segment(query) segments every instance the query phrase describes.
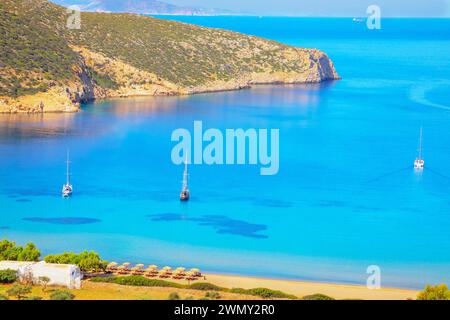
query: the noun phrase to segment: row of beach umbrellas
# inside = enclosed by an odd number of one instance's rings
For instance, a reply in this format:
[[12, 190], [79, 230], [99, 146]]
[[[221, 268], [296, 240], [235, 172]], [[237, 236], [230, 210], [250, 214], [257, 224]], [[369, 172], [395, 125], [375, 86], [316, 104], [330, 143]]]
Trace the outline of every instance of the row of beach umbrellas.
[[130, 268], [131, 264], [132, 263], [126, 262], [120, 265], [116, 262], [112, 262], [107, 265], [107, 270], [112, 271], [116, 271], [120, 273], [145, 273], [157, 275], [169, 275], [178, 276], [197, 277], [201, 276], [201, 271], [197, 268], [193, 268], [188, 271], [184, 267], [180, 267], [173, 269], [167, 265], [159, 270], [157, 265], [150, 265], [144, 270], [145, 264], [136, 264], [134, 267]]

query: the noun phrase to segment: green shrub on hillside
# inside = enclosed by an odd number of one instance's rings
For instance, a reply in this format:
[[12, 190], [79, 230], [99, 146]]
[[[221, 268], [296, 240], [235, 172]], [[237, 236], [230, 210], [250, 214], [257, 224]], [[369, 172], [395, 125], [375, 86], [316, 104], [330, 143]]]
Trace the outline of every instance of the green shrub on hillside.
[[77, 61], [78, 57], [70, 48], [66, 40], [58, 34], [54, 23], [65, 14], [62, 10], [54, 11], [36, 2], [17, 0], [2, 0], [0, 10], [0, 53], [1, 61], [0, 68], [13, 69], [14, 73], [8, 73], [0, 78], [0, 95], [6, 95], [16, 97], [24, 94], [28, 94], [46, 90], [50, 81], [63, 81], [75, 77], [70, 67]]
[[109, 76], [105, 75], [101, 75], [91, 68], [87, 68], [88, 74], [93, 81], [98, 85], [103, 88], [110, 89], [116, 89], [119, 87], [118, 84], [113, 81]]

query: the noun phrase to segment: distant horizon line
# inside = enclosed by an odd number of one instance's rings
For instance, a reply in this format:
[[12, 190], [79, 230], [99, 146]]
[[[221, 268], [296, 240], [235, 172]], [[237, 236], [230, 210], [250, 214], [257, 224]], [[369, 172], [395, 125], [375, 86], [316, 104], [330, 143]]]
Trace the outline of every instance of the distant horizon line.
[[[367, 18], [367, 16], [319, 16], [297, 15], [267, 15], [245, 14], [203, 14], [205, 15], [199, 14], [190, 15], [188, 14], [180, 14], [160, 13], [156, 14], [150, 13], [143, 13], [121, 12], [123, 13], [127, 13], [144, 15], [151, 16], [169, 16], [192, 17], [245, 17], [268, 18], [319, 18], [342, 19], [352, 19], [356, 18], [359, 19], [363, 18]], [[413, 16], [408, 17], [404, 16], [389, 16], [385, 17], [382, 17], [382, 19], [450, 19], [450, 17], [430, 16], [431, 17]], [[119, 12], [104, 12], [107, 13], [121, 13]]]

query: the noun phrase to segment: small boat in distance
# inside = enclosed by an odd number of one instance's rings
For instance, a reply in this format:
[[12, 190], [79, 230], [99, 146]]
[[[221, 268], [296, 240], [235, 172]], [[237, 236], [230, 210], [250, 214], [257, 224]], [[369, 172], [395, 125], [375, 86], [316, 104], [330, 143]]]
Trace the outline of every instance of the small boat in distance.
[[419, 152], [418, 156], [415, 161], [414, 164], [414, 168], [419, 170], [423, 170], [424, 166], [424, 161], [422, 157], [422, 126], [420, 129], [420, 139], [418, 152]]
[[188, 171], [188, 162], [186, 157], [185, 164], [185, 168], [183, 176], [182, 190], [180, 194], [180, 201], [188, 201], [190, 197], [190, 194], [188, 186], [188, 176], [189, 178]]
[[63, 185], [62, 190], [62, 194], [64, 198], [69, 197], [71, 196], [73, 192], [73, 188], [70, 181], [70, 169], [69, 152], [67, 152], [67, 157], [66, 166], [67, 164], [66, 171], [66, 184]]
[[355, 17], [354, 19], [353, 17], [353, 22], [360, 22], [358, 23], [364, 22], [364, 19]]

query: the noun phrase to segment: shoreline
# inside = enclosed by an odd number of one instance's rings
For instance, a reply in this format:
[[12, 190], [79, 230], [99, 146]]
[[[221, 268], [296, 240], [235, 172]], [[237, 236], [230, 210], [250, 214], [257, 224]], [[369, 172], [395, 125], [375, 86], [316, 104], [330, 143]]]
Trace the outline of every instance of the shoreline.
[[415, 299], [419, 291], [410, 289], [383, 287], [380, 289], [368, 289], [366, 286], [353, 284], [343, 284], [326, 282], [308, 281], [268, 278], [252, 276], [236, 275], [209, 273], [205, 273], [206, 280], [205, 281], [222, 287], [231, 288], [238, 288], [249, 289], [262, 287], [275, 290], [279, 290], [289, 294], [292, 294], [300, 298], [304, 296], [320, 293], [336, 299], [352, 299], [375, 300], [402, 300]]
[[[312, 85], [319, 85], [341, 80], [343, 78], [339, 77], [335, 79], [326, 79], [321, 81], [301, 82], [285, 82], [281, 81], [248, 83], [234, 87], [230, 87], [203, 89], [194, 89], [191, 91], [155, 94], [136, 93], [112, 95], [96, 97], [92, 97], [79, 102], [79, 107], [72, 106], [69, 108], [48, 110], [42, 111], [38, 109], [28, 110], [19, 110], [19, 109], [7, 111], [0, 108], [0, 114], [66, 114], [75, 114], [82, 111], [81, 106], [83, 105], [92, 103], [98, 101], [104, 101], [122, 99], [142, 98], [159, 97], [189, 97], [197, 95], [222, 93], [239, 91], [244, 90], [251, 90], [255, 87], [264, 86], [279, 86]], [[0, 101], [2, 99], [10, 99], [10, 97], [0, 97]], [[12, 109], [13, 105], [4, 104]]]

